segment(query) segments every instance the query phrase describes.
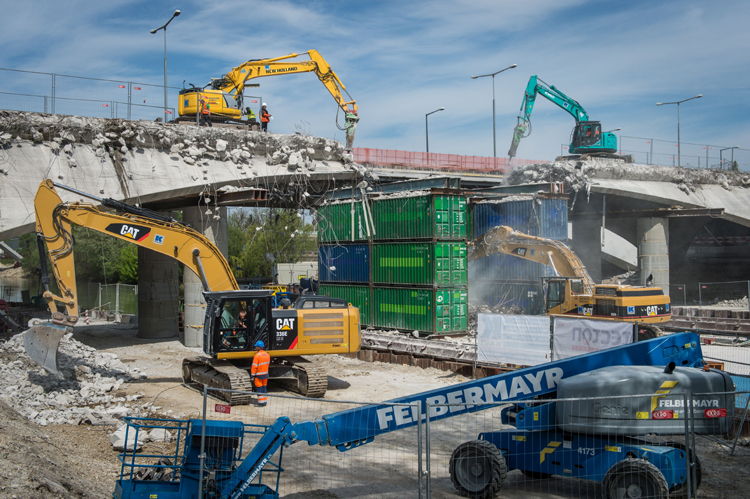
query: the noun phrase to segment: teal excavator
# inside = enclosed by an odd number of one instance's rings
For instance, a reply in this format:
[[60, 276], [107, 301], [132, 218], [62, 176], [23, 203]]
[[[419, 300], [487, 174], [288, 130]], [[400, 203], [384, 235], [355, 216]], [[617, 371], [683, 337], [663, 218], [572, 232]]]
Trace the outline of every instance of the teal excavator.
[[590, 157], [605, 157], [633, 162], [632, 156], [617, 155], [617, 138], [612, 132], [602, 132], [600, 122], [590, 120], [588, 114], [583, 108], [580, 103], [564, 94], [553, 85], [549, 85], [534, 75], [530, 79], [527, 85], [518, 118], [518, 122], [514, 130], [512, 143], [508, 154], [510, 159], [516, 156], [516, 152], [521, 139], [529, 135], [531, 130], [531, 123], [530, 119], [537, 95], [541, 95], [573, 116], [576, 121], [576, 125], [572, 133], [569, 151], [572, 156], [560, 157], [556, 159], [586, 159]]

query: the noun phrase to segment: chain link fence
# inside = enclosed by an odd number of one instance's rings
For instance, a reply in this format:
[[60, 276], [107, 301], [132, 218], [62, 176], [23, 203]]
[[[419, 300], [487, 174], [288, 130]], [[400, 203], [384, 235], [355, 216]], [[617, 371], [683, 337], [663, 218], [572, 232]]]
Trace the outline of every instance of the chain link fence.
[[714, 307], [733, 308], [745, 310], [749, 309], [748, 297], [750, 297], [750, 281], [731, 281], [727, 282], [698, 282], [698, 290], [699, 306], [704, 307]]
[[679, 155], [676, 141], [620, 135], [618, 144], [620, 154], [633, 154], [637, 163], [667, 166], [677, 166], [679, 161], [683, 167], [732, 170], [735, 162], [739, 170], [747, 171], [750, 167], [750, 149], [732, 146], [686, 142], [680, 142]]
[[97, 302], [93, 307], [90, 302], [85, 307], [83, 303], [79, 302], [80, 307], [85, 310], [89, 310], [96, 309], [105, 312], [112, 312], [116, 314], [138, 315], [138, 285], [117, 284], [103, 285], [98, 283], [98, 291]]

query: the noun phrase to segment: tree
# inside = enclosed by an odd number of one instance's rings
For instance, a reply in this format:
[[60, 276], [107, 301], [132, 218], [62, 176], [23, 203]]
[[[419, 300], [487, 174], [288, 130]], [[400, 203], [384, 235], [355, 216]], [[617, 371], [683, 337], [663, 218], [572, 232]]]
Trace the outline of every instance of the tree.
[[316, 242], [313, 236], [313, 225], [305, 223], [301, 211], [272, 208], [270, 209], [238, 210], [231, 213], [229, 217], [229, 249], [230, 263], [237, 277], [272, 276], [274, 263], [296, 263], [303, 253], [315, 250]]
[[732, 166], [732, 171], [739, 171], [738, 161], [733, 161]]

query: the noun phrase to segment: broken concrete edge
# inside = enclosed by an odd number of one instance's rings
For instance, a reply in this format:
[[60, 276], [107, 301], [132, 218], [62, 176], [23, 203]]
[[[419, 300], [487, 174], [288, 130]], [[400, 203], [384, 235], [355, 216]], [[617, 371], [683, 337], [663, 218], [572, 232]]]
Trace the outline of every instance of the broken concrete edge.
[[750, 174], [744, 172], [637, 164], [624, 162], [620, 160], [600, 158], [592, 158], [585, 160], [566, 160], [514, 166], [506, 178], [507, 185], [520, 185], [543, 182], [563, 182], [567, 192], [589, 191], [596, 179], [665, 182], [677, 184], [679, 189], [689, 195], [698, 191], [702, 185], [719, 185], [728, 190], [734, 187], [746, 188], [750, 187]]

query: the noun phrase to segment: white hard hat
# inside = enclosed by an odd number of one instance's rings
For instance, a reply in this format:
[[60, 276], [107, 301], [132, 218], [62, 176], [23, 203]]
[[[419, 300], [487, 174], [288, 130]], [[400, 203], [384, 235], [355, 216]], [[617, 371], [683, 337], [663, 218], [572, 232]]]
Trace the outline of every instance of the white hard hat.
[[265, 107], [268, 105], [265, 103], [263, 103], [262, 106]]

